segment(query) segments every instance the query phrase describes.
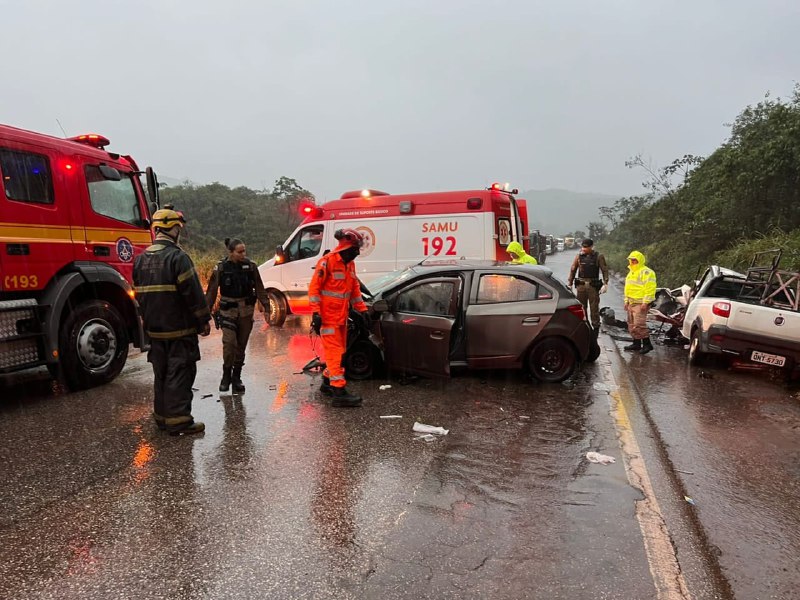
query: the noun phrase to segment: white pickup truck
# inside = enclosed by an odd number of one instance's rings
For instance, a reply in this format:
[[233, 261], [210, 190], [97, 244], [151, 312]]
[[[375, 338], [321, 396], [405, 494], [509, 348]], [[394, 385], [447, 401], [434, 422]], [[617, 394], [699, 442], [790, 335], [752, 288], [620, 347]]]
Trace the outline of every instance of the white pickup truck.
[[688, 304], [681, 332], [689, 341], [689, 364], [698, 365], [710, 354], [725, 355], [740, 359], [784, 368], [792, 376], [800, 375], [800, 313], [797, 309], [798, 274], [780, 272], [781, 278], [776, 280], [774, 270], [771, 279], [756, 281], [747, 275], [716, 266], [709, 267], [696, 285]]

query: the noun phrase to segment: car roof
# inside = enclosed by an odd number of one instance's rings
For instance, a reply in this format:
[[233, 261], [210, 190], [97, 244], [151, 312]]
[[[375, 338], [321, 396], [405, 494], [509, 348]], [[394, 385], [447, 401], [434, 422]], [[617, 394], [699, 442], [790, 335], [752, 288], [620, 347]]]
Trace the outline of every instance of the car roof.
[[434, 259], [429, 259], [408, 268], [416, 273], [423, 274], [433, 271], [457, 271], [491, 269], [498, 269], [521, 272], [526, 272], [543, 276], [548, 276], [552, 275], [552, 270], [546, 266], [518, 263], [512, 263], [504, 261], [469, 259], [454, 259], [450, 260]]

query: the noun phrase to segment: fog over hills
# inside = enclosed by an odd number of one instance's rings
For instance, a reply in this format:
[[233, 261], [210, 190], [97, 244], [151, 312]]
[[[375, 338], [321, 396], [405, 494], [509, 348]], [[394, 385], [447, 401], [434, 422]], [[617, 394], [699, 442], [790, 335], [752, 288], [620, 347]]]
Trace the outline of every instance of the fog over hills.
[[559, 235], [577, 230], [587, 231], [588, 222], [600, 220], [598, 211], [601, 206], [609, 206], [622, 196], [596, 193], [575, 192], [559, 189], [521, 191], [518, 197], [527, 200], [530, 229], [538, 229], [542, 232]]

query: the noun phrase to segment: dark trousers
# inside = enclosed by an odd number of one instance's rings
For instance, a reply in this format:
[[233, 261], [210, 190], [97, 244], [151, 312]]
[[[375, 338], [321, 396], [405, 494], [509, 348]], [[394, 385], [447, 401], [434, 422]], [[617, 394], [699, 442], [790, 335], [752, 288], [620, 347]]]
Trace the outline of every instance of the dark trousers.
[[151, 340], [151, 346], [148, 355], [148, 360], [152, 365], [154, 376], [154, 412], [165, 419], [166, 428], [178, 428], [182, 425], [191, 424], [193, 420], [191, 413], [193, 394], [192, 388], [197, 372], [196, 364], [200, 357], [199, 346], [197, 336], [188, 336], [172, 340]]
[[244, 364], [246, 349], [253, 327], [254, 305], [248, 305], [240, 301], [237, 306], [219, 311], [222, 318], [223, 365], [226, 370], [234, 366], [240, 366]]

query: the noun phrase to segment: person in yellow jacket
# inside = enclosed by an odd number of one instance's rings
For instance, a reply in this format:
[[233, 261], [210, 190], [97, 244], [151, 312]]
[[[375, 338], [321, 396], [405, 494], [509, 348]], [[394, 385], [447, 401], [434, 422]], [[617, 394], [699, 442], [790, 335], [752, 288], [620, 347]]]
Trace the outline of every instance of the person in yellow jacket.
[[536, 259], [525, 252], [523, 247], [518, 241], [513, 241], [507, 246], [506, 251], [511, 255], [513, 264], [538, 264]]
[[625, 307], [628, 317], [628, 328], [633, 340], [632, 344], [625, 346], [624, 350], [646, 354], [653, 350], [646, 321], [650, 303], [655, 300], [656, 288], [656, 273], [645, 264], [645, 257], [640, 251], [632, 251], [628, 257], [628, 264], [629, 272], [626, 278], [624, 292]]

